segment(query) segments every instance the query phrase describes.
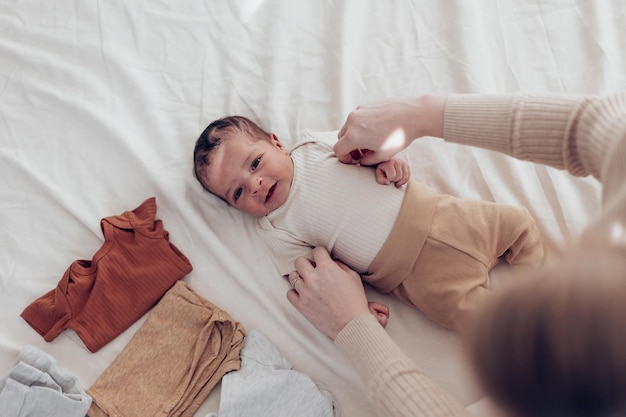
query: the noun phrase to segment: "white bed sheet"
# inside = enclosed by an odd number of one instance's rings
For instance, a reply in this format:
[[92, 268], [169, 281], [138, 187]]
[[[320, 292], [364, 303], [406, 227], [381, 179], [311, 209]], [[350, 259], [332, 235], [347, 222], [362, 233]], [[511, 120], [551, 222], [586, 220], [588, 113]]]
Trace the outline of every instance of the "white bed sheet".
[[[258, 329], [301, 371], [324, 384], [334, 393], [344, 416], [374, 416], [364, 397], [364, 386], [341, 353], [293, 309], [284, 296], [289, 284], [279, 277], [248, 218], [201, 190], [192, 175], [191, 151], [198, 134], [214, 118], [239, 113], [258, 121], [290, 146], [307, 131], [338, 130], [350, 110], [363, 101], [385, 96], [425, 93], [509, 93], [517, 91], [586, 94], [605, 94], [626, 86], [626, 10], [621, 0], [544, 0], [529, 2], [420, 0], [385, 2], [374, 0], [281, 1], [277, 0], [191, 1], [0, 0], [0, 318], [0, 375], [8, 372], [24, 344], [33, 344], [53, 355], [87, 389], [129, 341], [145, 317], [97, 353], [90, 353], [71, 330], [48, 344], [18, 316], [27, 304], [54, 287], [71, 261], [90, 258], [103, 242], [99, 219], [137, 207], [146, 197], [157, 196], [158, 214], [174, 243], [189, 259], [195, 269], [184, 280], [251, 330]], [[558, 251], [575, 238], [599, 209], [600, 187], [593, 179], [573, 179], [562, 172], [479, 150], [426, 138], [404, 151], [416, 177], [452, 195], [526, 205], [536, 218], [552, 249]], [[465, 362], [457, 335], [430, 322], [418, 312], [368, 289], [369, 298], [389, 304], [392, 312], [387, 331], [420, 366], [467, 406], [484, 398]], [[200, 417], [219, 408], [219, 386], [195, 414]]]

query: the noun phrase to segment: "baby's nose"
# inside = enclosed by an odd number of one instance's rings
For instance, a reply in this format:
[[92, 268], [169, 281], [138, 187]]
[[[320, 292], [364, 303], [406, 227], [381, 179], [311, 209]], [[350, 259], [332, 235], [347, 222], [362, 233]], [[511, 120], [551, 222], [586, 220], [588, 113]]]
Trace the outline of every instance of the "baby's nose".
[[263, 180], [261, 176], [251, 176], [251, 178], [250, 189], [252, 194], [256, 194], [261, 190], [262, 186]]

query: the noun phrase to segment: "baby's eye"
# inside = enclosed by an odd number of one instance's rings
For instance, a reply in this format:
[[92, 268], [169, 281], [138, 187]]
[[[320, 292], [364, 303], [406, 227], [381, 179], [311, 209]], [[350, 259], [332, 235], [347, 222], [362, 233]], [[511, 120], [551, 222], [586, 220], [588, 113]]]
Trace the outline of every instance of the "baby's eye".
[[255, 170], [258, 166], [260, 162], [261, 158], [262, 157], [259, 157], [255, 159], [252, 164], [252, 170]]
[[237, 201], [240, 197], [243, 191], [241, 187], [239, 187], [235, 192], [233, 196], [233, 198], [234, 202], [238, 202]]

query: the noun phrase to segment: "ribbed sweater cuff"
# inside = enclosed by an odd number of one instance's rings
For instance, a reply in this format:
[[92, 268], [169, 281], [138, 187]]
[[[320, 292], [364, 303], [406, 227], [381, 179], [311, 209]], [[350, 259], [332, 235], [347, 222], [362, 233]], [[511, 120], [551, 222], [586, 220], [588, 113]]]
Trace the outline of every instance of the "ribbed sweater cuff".
[[574, 135], [581, 106], [581, 98], [555, 95], [543, 95], [539, 96], [523, 94], [505, 96], [485, 95], [453, 94], [448, 97], [444, 118], [444, 140], [451, 142], [475, 146], [503, 153], [522, 160], [528, 160], [561, 169], [567, 168], [573, 175], [586, 175], [590, 173], [583, 166], [580, 160]]
[[512, 96], [497, 96], [466, 94], [449, 94], [444, 114], [444, 140], [451, 142], [475, 146], [504, 153], [511, 154], [510, 145], [506, 140], [510, 131], [511, 117], [511, 108]]
[[584, 166], [597, 178], [602, 182], [606, 189], [608, 182], [612, 180], [603, 170], [609, 170], [614, 166], [624, 166], [624, 159], [619, 158], [625, 153], [615, 147], [624, 146], [624, 141], [620, 141], [624, 128], [624, 120], [626, 120], [626, 94], [619, 93], [593, 101], [585, 107], [578, 125], [578, 140], [579, 152]]
[[405, 355], [378, 322], [374, 316], [368, 313], [360, 316], [354, 319], [336, 336], [335, 343], [339, 349], [343, 351], [351, 361], [360, 374], [364, 381], [369, 381], [371, 377], [378, 375], [381, 370], [387, 369], [394, 363], [407, 361], [407, 363], [412, 363], [409, 358]]
[[340, 332], [335, 341], [336, 345], [346, 354], [368, 387], [368, 394], [380, 415], [407, 416], [423, 415], [448, 417], [469, 415], [465, 408], [418, 368], [399, 348], [371, 314], [364, 314], [354, 319]]

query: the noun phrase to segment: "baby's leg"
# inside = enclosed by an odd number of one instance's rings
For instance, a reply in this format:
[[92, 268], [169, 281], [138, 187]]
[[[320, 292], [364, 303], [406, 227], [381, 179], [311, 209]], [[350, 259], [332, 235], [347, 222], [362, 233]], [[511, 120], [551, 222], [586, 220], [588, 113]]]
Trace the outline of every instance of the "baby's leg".
[[449, 196], [442, 196], [438, 202], [437, 209], [430, 232], [430, 236], [471, 255], [478, 260], [487, 264], [491, 269], [501, 256], [510, 264], [521, 265], [534, 268], [542, 264], [545, 255], [544, 246], [540, 234], [533, 219], [527, 209], [518, 206], [481, 201], [460, 200]]
[[457, 330], [461, 329], [464, 323], [486, 300], [490, 293], [488, 289], [488, 266], [469, 255], [441, 241], [429, 238], [426, 242], [418, 259], [413, 267], [410, 275], [395, 289], [390, 294], [405, 303], [415, 306], [431, 319], [445, 327]]
[[534, 220], [526, 208], [521, 207], [501, 205], [501, 213], [499, 217], [499, 225], [497, 239], [497, 253], [502, 254], [507, 262], [513, 265], [518, 265], [528, 267], [537, 267], [542, 264], [545, 256], [545, 251], [541, 236]]

